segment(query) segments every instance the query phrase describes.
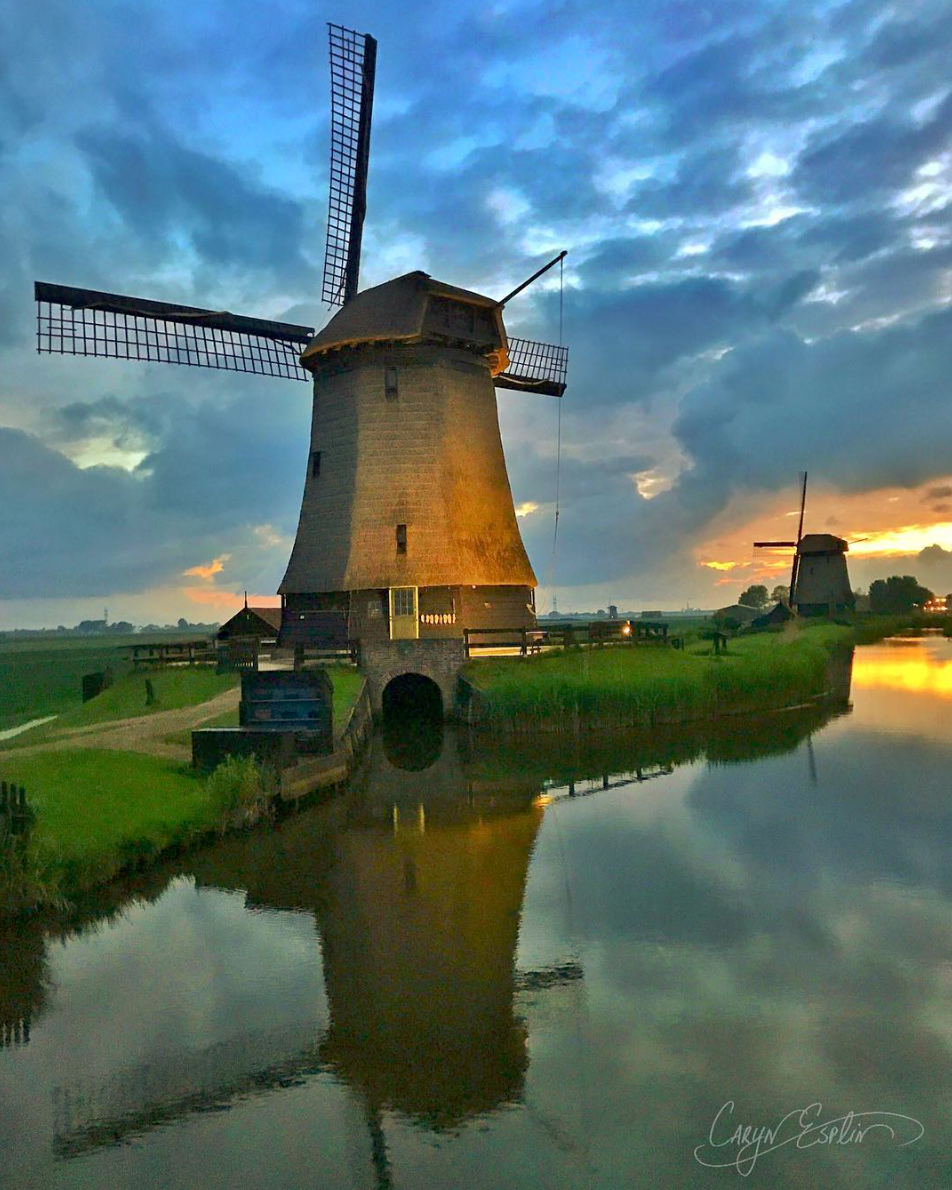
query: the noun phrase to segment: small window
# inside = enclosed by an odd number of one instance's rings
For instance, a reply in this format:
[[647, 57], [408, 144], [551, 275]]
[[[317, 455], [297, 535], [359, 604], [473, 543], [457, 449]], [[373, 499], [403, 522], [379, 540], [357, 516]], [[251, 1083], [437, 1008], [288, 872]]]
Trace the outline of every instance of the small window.
[[317, 477], [320, 475], [321, 467], [321, 451], [311, 451], [311, 473], [312, 477]]
[[393, 588], [391, 592], [392, 598], [392, 614], [396, 617], [414, 616], [416, 612], [416, 589], [412, 587], [406, 588]]
[[398, 554], [407, 554], [407, 524], [398, 524], [396, 527], [396, 549]]
[[388, 400], [395, 400], [398, 396], [398, 376], [396, 367], [387, 367], [385, 370], [385, 395]]

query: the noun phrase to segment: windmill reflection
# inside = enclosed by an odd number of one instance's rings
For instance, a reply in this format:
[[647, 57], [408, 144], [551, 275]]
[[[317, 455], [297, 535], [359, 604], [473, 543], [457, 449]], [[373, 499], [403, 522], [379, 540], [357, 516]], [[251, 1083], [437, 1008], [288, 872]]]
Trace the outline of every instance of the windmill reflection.
[[543, 811], [533, 803], [539, 786], [532, 781], [501, 794], [464, 782], [453, 737], [449, 737], [437, 762], [421, 774], [393, 766], [378, 744], [367, 779], [337, 836], [336, 861], [327, 874], [331, 896], [315, 910], [323, 946], [326, 984], [331, 1004], [331, 1023], [322, 1052], [344, 1079], [362, 1089], [369, 1103], [405, 1114], [433, 1128], [445, 1128], [519, 1098], [527, 1061], [525, 1028], [513, 1013], [516, 944], [528, 865]]
[[355, 1092], [363, 1108], [378, 1185], [388, 1184], [384, 1116], [391, 1112], [438, 1132], [521, 1099], [527, 1063], [526, 1030], [513, 1005], [518, 990], [538, 991], [582, 977], [580, 966], [568, 960], [542, 971], [515, 972], [520, 914], [530, 857], [544, 810], [537, 804], [538, 780], [470, 780], [461, 764], [455, 735], [449, 732], [440, 745], [429, 735], [419, 743], [436, 761], [418, 770], [406, 745], [394, 753], [392, 743], [376, 736], [364, 769], [347, 798], [285, 821], [279, 830], [231, 838], [188, 860], [199, 886], [244, 890], [249, 907], [311, 912], [321, 945], [330, 1019], [242, 1035], [204, 1051], [180, 1053], [144, 1068], [127, 1068], [101, 1087], [64, 1088], [57, 1094], [55, 1149], [62, 1156], [73, 1156], [176, 1118], [331, 1073]]

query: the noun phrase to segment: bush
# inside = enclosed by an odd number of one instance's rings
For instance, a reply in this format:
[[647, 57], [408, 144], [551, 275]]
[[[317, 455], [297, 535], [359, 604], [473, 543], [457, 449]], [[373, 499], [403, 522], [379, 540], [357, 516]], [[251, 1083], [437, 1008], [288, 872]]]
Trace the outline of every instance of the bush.
[[217, 808], [219, 816], [219, 831], [223, 833], [228, 830], [252, 825], [264, 819], [273, 817], [275, 798], [279, 790], [279, 780], [273, 768], [261, 765], [254, 756], [231, 756], [217, 766], [205, 782], [206, 795], [212, 805]]

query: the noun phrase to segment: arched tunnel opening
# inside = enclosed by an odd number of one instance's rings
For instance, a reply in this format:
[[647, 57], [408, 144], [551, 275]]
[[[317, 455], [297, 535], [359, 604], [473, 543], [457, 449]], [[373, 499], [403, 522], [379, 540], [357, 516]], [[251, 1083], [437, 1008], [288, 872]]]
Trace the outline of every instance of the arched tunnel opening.
[[414, 723], [440, 723], [443, 719], [442, 697], [439, 686], [431, 679], [418, 673], [406, 673], [393, 678], [386, 686], [382, 695], [382, 706], [384, 721], [399, 720]]
[[422, 771], [437, 761], [442, 751], [443, 741], [443, 710], [442, 697], [438, 684], [421, 674], [409, 673], [393, 678], [384, 689], [382, 697], [384, 750], [388, 759], [395, 767], [409, 771]]

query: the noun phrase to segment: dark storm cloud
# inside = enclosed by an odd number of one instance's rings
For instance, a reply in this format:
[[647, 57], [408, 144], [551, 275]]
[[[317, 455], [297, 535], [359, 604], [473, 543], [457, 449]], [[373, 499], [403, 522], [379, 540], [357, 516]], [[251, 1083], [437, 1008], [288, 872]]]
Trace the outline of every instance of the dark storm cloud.
[[164, 241], [177, 232], [209, 265], [278, 271], [287, 282], [304, 286], [315, 277], [302, 255], [303, 221], [301, 205], [250, 181], [234, 166], [182, 145], [169, 131], [151, 126], [143, 130], [118, 133], [102, 128], [79, 132], [75, 141], [86, 157], [101, 200], [114, 208], [131, 231], [145, 240]]
[[952, 96], [940, 104], [934, 116], [921, 127], [909, 117], [904, 119], [889, 113], [857, 123], [832, 135], [819, 136], [800, 158], [794, 180], [800, 192], [811, 200], [831, 203], [860, 202], [865, 205], [901, 189], [909, 184], [917, 167], [948, 147], [952, 133]]
[[205, 403], [195, 409], [168, 393], [160, 403], [143, 401], [130, 404], [116, 398], [67, 406], [59, 413], [54, 437], [102, 436], [121, 446], [136, 447], [150, 441], [155, 443], [134, 472], [107, 466], [80, 467], [29, 433], [0, 428], [0, 504], [15, 512], [0, 521], [0, 599], [133, 592], [180, 580], [183, 570], [223, 553], [248, 552], [255, 526], [270, 525], [277, 533], [293, 533], [304, 473], [306, 440], [300, 412], [290, 401], [271, 400], [265, 414], [259, 397], [238, 399], [226, 410]]
[[944, 309], [910, 326], [902, 325], [864, 334], [845, 332], [809, 344], [780, 328], [724, 358], [712, 379], [692, 392], [684, 403], [674, 431], [703, 471], [722, 473], [740, 487], [769, 490], [786, 480], [793, 452], [841, 490], [857, 492], [890, 485], [913, 487], [948, 469], [947, 444], [952, 436], [952, 410], [947, 399], [947, 378], [952, 362], [952, 310]]
[[661, 220], [679, 216], [695, 216], [702, 213], [709, 215], [729, 211], [754, 197], [750, 180], [737, 174], [737, 144], [727, 142], [704, 148], [684, 156], [678, 164], [675, 176], [669, 181], [650, 180], [642, 184], [628, 204], [628, 210], [640, 217]]
[[571, 296], [572, 374], [584, 376], [586, 407], [649, 400], [674, 378], [672, 370], [693, 360], [701, 353], [722, 348], [761, 332], [795, 305], [817, 284], [818, 274], [807, 270], [757, 287], [702, 275], [646, 282], [625, 290], [591, 290]]
[[920, 581], [940, 595], [944, 595], [952, 591], [952, 551], [948, 551], [934, 543], [920, 551], [914, 560], [915, 568], [914, 572]]

